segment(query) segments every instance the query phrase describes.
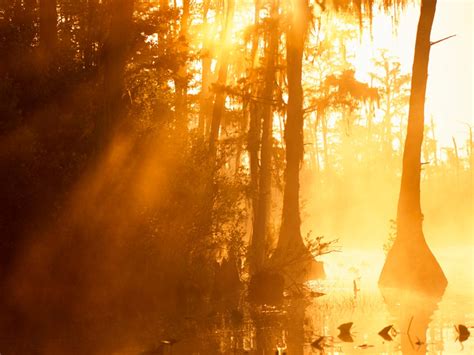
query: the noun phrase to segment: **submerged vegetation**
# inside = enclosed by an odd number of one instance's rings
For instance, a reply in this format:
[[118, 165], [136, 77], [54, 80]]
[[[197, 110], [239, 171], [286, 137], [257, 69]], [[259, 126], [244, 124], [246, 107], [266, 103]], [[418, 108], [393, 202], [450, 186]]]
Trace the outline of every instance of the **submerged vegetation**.
[[[472, 227], [473, 138], [471, 125], [459, 125], [469, 135], [465, 142], [453, 136], [449, 147], [440, 141], [435, 117], [423, 118], [431, 28], [421, 13], [412, 73], [402, 66], [400, 54], [383, 47], [371, 53], [370, 69], [362, 74], [356, 59], [359, 45], [373, 32], [377, 16], [399, 22], [408, 1], [206, 0], [199, 1], [137, 0], [0, 0], [0, 312], [0, 331], [6, 340], [0, 340], [0, 352], [24, 354], [111, 353], [132, 346], [130, 353], [164, 353], [176, 351], [210, 354], [243, 351], [286, 351], [295, 354], [337, 346], [352, 339], [351, 322], [339, 321], [340, 336], [313, 332], [304, 311], [311, 306], [330, 313], [370, 306], [356, 273], [350, 275], [350, 300], [326, 299], [327, 255], [344, 253], [346, 247], [365, 247], [371, 243], [388, 254], [380, 285], [415, 289], [420, 285], [436, 285], [421, 290], [439, 300], [447, 283], [423, 236], [421, 208], [439, 230], [438, 242], [446, 242], [443, 233], [459, 234], [458, 244], [469, 242], [465, 231]], [[420, 347], [426, 349], [426, 329], [436, 301], [426, 303], [420, 323], [415, 322]], [[397, 335], [394, 326], [376, 327], [386, 341]], [[399, 208], [386, 239], [386, 222], [394, 213], [401, 179]], [[457, 323], [456, 329], [460, 343], [469, 339], [468, 327]], [[422, 8], [434, 16], [436, 0], [422, 0]], [[406, 311], [414, 313], [419, 301], [406, 296]], [[374, 345], [360, 341], [357, 350], [369, 349]], [[388, 305], [397, 303], [384, 293]], [[423, 276], [410, 274], [418, 268]]]

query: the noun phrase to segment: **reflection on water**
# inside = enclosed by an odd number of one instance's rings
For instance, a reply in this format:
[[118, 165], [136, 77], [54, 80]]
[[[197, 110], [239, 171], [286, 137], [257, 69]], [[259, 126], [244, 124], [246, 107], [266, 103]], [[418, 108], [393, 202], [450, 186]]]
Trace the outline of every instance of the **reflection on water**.
[[474, 324], [472, 277], [472, 267], [466, 271], [465, 265], [459, 265], [458, 260], [469, 260], [470, 249], [438, 254], [450, 282], [444, 295], [438, 295], [429, 299], [416, 294], [378, 289], [376, 283], [383, 261], [383, 254], [360, 252], [347, 252], [328, 256], [328, 279], [323, 282], [313, 282], [308, 285], [313, 292], [306, 297], [287, 299], [281, 307], [252, 307], [241, 303], [242, 317], [240, 324], [232, 323], [232, 312], [222, 316], [220, 323], [212, 327], [199, 336], [176, 344], [172, 353], [181, 354], [211, 354], [215, 353], [232, 354], [360, 354], [474, 354], [474, 342], [471, 337], [459, 342], [459, 324], [466, 325], [468, 331]]
[[[354, 344], [342, 343], [334, 349], [326, 349], [326, 353], [372, 353], [391, 353], [401, 354], [420, 353], [439, 354], [474, 353], [474, 343], [471, 337], [462, 343], [459, 342], [459, 335], [454, 326], [458, 324], [464, 324], [469, 327], [474, 325], [474, 295], [472, 287], [472, 268], [467, 268], [459, 260], [470, 260], [471, 249], [453, 250], [437, 253], [450, 282], [444, 295], [438, 295], [429, 299], [415, 294], [377, 289], [375, 281], [380, 270], [379, 265], [383, 264], [383, 254], [379, 255], [362, 252], [355, 252], [349, 257], [338, 255], [331, 260], [333, 281], [327, 280], [328, 298], [316, 300], [310, 312], [318, 325], [329, 335], [337, 334], [336, 329], [338, 324], [349, 321], [354, 322]], [[359, 279], [361, 291], [357, 294], [351, 289], [351, 278]], [[384, 329], [390, 329], [390, 337], [385, 337], [379, 334]], [[373, 347], [361, 349], [358, 345], [373, 345]]]
[[[428, 349], [427, 332], [433, 314], [436, 309], [438, 304], [441, 300], [442, 294], [428, 297], [424, 297], [420, 295], [404, 291], [396, 290], [391, 290], [381, 289], [383, 297], [389, 311], [396, 319], [400, 330], [399, 334], [401, 346], [402, 354], [426, 353]], [[431, 338], [432, 345], [442, 345], [442, 340]], [[435, 350], [443, 350], [441, 348]]]
[[[461, 323], [470, 326], [474, 324], [474, 315], [468, 312], [473, 302], [464, 304], [466, 313], [446, 307], [445, 300], [424, 298], [416, 295], [367, 291], [363, 291], [355, 297], [351, 286], [346, 289], [338, 283], [328, 281], [323, 283], [313, 284], [319, 291], [323, 289], [329, 294], [315, 298], [308, 302], [304, 299], [288, 300], [282, 307], [260, 307], [246, 311], [240, 325], [233, 324], [229, 314], [223, 315], [219, 322], [199, 336], [177, 343], [173, 348], [174, 354], [211, 354], [215, 353], [230, 354], [316, 354], [320, 353], [331, 354], [439, 354], [474, 353], [474, 343], [470, 337], [462, 343], [456, 340], [457, 335], [453, 324]], [[378, 333], [391, 324], [390, 340], [382, 336]], [[353, 322], [349, 330], [341, 330], [341, 326]], [[338, 291], [328, 291], [332, 288]]]
[[[246, 302], [244, 295], [239, 301], [217, 307], [213, 305], [195, 314], [183, 314], [170, 319], [161, 319], [146, 329], [128, 329], [127, 325], [119, 324], [120, 329], [115, 329], [116, 336], [96, 334], [89, 340], [71, 335], [71, 339], [51, 339], [44, 348], [27, 347], [27, 340], [19, 350], [17, 341], [15, 347], [8, 348], [5, 339], [0, 339], [0, 353], [7, 354], [224, 354], [340, 354], [474, 354], [474, 339], [468, 335], [474, 326], [474, 294], [472, 288], [472, 269], [459, 264], [456, 260], [468, 260], [469, 249], [437, 254], [450, 282], [444, 295], [430, 299], [410, 294], [377, 289], [377, 277], [383, 262], [383, 254], [347, 252], [327, 256], [328, 281], [308, 283], [308, 289], [312, 291], [285, 298], [284, 304], [278, 307], [266, 306], [252, 306]], [[117, 325], [110, 324], [111, 330]]]

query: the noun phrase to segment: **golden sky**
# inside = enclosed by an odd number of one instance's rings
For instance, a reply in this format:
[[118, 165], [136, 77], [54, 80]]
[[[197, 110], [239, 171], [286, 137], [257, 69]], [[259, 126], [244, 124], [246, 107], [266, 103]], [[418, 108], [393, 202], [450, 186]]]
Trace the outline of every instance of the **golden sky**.
[[441, 129], [440, 132], [445, 132], [439, 137], [446, 139], [450, 136], [461, 137], [467, 135], [467, 127], [462, 122], [472, 125], [474, 116], [473, 95], [473, 22], [474, 0], [441, 0], [438, 5], [432, 35], [433, 41], [456, 33], [455, 37], [432, 47], [428, 87], [428, 97], [427, 110], [434, 115]]
[[[474, 0], [438, 0], [437, 8], [431, 36], [432, 42], [454, 34], [455, 37], [433, 46], [431, 51], [426, 106], [427, 119], [433, 115], [437, 128], [438, 138], [443, 146], [452, 146], [452, 136], [456, 137], [459, 145], [463, 145], [468, 135], [467, 124], [473, 125], [474, 110], [473, 105], [473, 34], [474, 30], [473, 25]], [[420, 6], [418, 2], [408, 6], [404, 13], [400, 15], [400, 20], [396, 28], [397, 34], [393, 33], [392, 21], [389, 16], [379, 14], [374, 18], [373, 41], [370, 41], [370, 33], [366, 32], [357, 52], [355, 65], [357, 69], [357, 75], [359, 79], [368, 81], [368, 73], [371, 67], [371, 59], [379, 48], [387, 48], [390, 54], [397, 56], [402, 64], [404, 71], [411, 71], [416, 33]]]

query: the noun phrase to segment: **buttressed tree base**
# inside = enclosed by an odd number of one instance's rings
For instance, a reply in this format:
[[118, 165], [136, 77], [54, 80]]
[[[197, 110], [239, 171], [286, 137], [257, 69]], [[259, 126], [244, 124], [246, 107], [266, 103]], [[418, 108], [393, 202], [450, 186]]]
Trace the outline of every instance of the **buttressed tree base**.
[[474, 217], [472, 97], [473, 1], [421, 0], [0, 0], [0, 355], [205, 354], [386, 354], [411, 353], [474, 354], [474, 338], [470, 336], [474, 322], [474, 273], [472, 269]]

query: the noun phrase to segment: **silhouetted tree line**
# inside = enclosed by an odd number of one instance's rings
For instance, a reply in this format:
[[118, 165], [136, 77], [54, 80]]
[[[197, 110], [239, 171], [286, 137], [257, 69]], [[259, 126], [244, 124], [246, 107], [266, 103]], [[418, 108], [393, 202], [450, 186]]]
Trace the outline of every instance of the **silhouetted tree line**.
[[[312, 261], [314, 256], [326, 253], [333, 245], [318, 238], [316, 245], [305, 244], [300, 228], [300, 169], [304, 163], [317, 178], [327, 182], [360, 161], [371, 167], [375, 150], [383, 157], [399, 154], [391, 144], [396, 137], [402, 147], [404, 123], [394, 132], [393, 119], [406, 113], [408, 77], [400, 72], [398, 64], [381, 54], [380, 71], [370, 84], [358, 81], [346, 57], [338, 61], [339, 54], [332, 45], [327, 12], [338, 10], [358, 15], [361, 30], [364, 16], [372, 17], [373, 1], [339, 1], [329, 10], [323, 2], [257, 0], [251, 4], [229, 1], [180, 2], [133, 0], [0, 0], [0, 196], [0, 277], [3, 304], [14, 310], [10, 319], [14, 324], [20, 315], [46, 324], [82, 317], [86, 311], [138, 318], [150, 313], [197, 312], [205, 301], [238, 303], [242, 279], [286, 269], [300, 282], [308, 275], [323, 276], [321, 265]], [[313, 28], [316, 22], [328, 26], [326, 39], [315, 42]], [[233, 27], [250, 12], [254, 22], [236, 32]], [[303, 75], [309, 63], [320, 77], [313, 83]], [[404, 5], [404, 1], [383, 1], [386, 11]], [[382, 122], [373, 122], [375, 109], [384, 111]], [[346, 154], [355, 147], [359, 154], [355, 160]]]

